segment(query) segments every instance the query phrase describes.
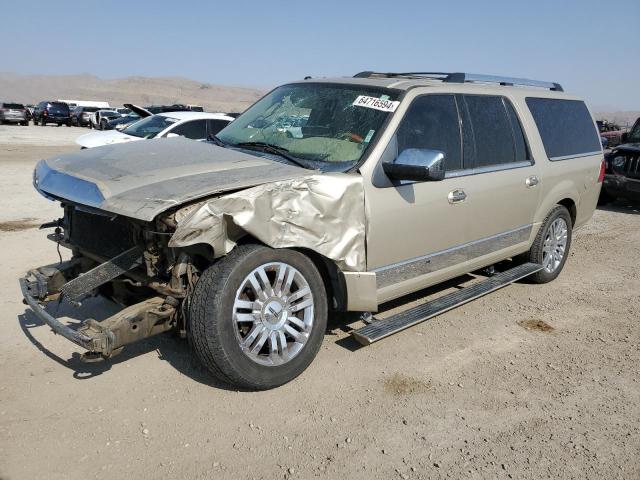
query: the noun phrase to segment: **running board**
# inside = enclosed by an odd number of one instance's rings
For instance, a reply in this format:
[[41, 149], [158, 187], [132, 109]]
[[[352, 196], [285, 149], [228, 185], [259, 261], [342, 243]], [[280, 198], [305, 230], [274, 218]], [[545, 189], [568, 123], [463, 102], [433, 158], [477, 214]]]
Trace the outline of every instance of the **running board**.
[[532, 263], [526, 263], [489, 277], [473, 285], [443, 296], [432, 301], [415, 307], [381, 320], [375, 320], [370, 324], [351, 332], [355, 339], [361, 344], [365, 346], [450, 310], [517, 281], [543, 269], [543, 265]]

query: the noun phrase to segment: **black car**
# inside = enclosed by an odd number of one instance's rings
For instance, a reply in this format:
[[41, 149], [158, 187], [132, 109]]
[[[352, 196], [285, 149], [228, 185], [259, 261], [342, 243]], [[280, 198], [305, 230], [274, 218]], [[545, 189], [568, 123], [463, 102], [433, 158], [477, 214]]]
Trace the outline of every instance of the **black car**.
[[67, 103], [54, 101], [42, 101], [35, 107], [33, 114], [34, 125], [40, 124], [42, 127], [49, 123], [54, 123], [59, 126], [63, 124], [67, 126], [71, 126], [71, 113]]
[[90, 117], [92, 113], [100, 109], [99, 107], [77, 106], [71, 113], [71, 124], [77, 126], [83, 127], [89, 125], [90, 121]]
[[638, 118], [631, 130], [627, 133], [622, 134], [622, 143], [613, 149], [606, 157], [606, 164], [605, 177], [600, 197], [600, 203], [607, 203], [612, 201], [619, 197], [625, 198], [631, 200], [640, 201], [640, 118]]

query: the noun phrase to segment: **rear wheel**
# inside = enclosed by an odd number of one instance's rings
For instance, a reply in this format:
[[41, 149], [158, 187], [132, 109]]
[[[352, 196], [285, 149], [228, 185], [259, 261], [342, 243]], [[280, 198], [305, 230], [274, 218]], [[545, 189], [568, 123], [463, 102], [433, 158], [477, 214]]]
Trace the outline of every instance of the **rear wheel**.
[[44, 118], [42, 118], [41, 121], [41, 126], [45, 126], [46, 124]]
[[542, 270], [527, 278], [534, 283], [547, 283], [557, 278], [564, 266], [568, 257], [572, 238], [572, 220], [567, 208], [561, 205], [557, 205], [548, 215], [542, 225], [530, 250], [524, 255], [527, 261], [540, 264], [544, 267]]
[[273, 249], [258, 245], [245, 245], [237, 247], [227, 256], [204, 271], [197, 284], [191, 299], [189, 334], [190, 340], [199, 359], [218, 379], [245, 389], [266, 389], [276, 387], [292, 380], [305, 370], [314, 358], [321, 345], [327, 321], [327, 300], [323, 281], [317, 269], [308, 257], [293, 250]]
[[100, 130], [106, 130], [107, 128], [107, 124], [106, 120], [101, 120], [100, 125]]

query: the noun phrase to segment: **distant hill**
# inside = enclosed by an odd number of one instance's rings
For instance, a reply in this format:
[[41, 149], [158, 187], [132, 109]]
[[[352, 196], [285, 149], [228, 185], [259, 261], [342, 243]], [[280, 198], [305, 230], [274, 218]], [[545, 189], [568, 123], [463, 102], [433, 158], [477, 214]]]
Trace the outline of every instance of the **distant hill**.
[[126, 103], [133, 103], [141, 106], [155, 104], [172, 104], [177, 103], [202, 105], [206, 111], [241, 112], [261, 97], [264, 92], [254, 89], [210, 84], [177, 77], [130, 77], [118, 79], [103, 79], [89, 74], [73, 75], [22, 75], [0, 72], [0, 101], [13, 101], [32, 104], [49, 99], [74, 99], [107, 101], [115, 107]]
[[632, 126], [636, 120], [636, 119], [640, 117], [640, 111], [610, 111], [608, 112], [599, 112], [593, 113], [597, 120], [607, 120], [611, 122], [615, 123], [621, 126]]
[[[87, 74], [73, 75], [22, 75], [0, 72], [0, 101], [13, 101], [32, 104], [47, 99], [76, 99], [108, 101], [112, 106], [118, 106], [124, 103], [132, 103], [140, 105], [181, 103], [201, 105], [208, 111], [241, 112], [261, 97], [264, 92], [256, 89], [209, 84], [178, 77], [129, 77], [118, 79], [102, 79], [96, 76]], [[640, 115], [640, 111], [614, 111], [612, 107], [594, 106], [595, 116], [598, 120], [605, 119], [623, 125], [631, 125]]]

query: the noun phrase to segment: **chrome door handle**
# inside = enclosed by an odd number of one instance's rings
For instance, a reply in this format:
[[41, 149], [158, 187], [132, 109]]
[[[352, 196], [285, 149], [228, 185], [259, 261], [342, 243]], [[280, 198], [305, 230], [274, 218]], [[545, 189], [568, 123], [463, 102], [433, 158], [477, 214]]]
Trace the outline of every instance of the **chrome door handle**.
[[536, 175], [528, 177], [525, 181], [525, 183], [528, 188], [534, 187], [539, 184], [539, 179]]
[[453, 204], [456, 203], [460, 203], [465, 201], [467, 197], [466, 193], [462, 190], [461, 189], [457, 189], [450, 192], [449, 193], [447, 198], [448, 198], [449, 203]]

